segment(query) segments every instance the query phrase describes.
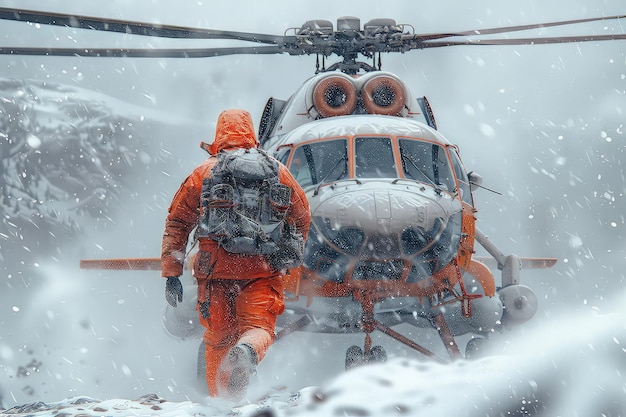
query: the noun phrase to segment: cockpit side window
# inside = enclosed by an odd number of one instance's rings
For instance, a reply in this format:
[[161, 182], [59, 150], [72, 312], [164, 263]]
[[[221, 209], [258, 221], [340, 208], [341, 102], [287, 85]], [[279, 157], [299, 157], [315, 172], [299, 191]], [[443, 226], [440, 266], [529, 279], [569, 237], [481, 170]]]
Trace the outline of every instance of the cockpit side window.
[[461, 195], [463, 201], [471, 205], [473, 205], [472, 197], [469, 182], [467, 175], [455, 148], [451, 147], [449, 149], [456, 177], [458, 182]]
[[400, 139], [399, 142], [403, 171], [407, 178], [431, 184], [448, 192], [452, 192], [456, 189], [454, 177], [444, 148], [436, 144], [412, 139]]
[[357, 137], [355, 140], [355, 176], [358, 178], [397, 178], [398, 176], [394, 159], [391, 138], [371, 137]]
[[313, 185], [320, 183], [335, 181], [348, 175], [347, 160], [347, 140], [343, 139], [338, 139], [302, 145], [296, 148], [293, 153], [289, 167], [290, 172], [302, 187]]
[[291, 150], [291, 149], [287, 147], [281, 149], [274, 155], [281, 163], [286, 165], [289, 158], [289, 157]]

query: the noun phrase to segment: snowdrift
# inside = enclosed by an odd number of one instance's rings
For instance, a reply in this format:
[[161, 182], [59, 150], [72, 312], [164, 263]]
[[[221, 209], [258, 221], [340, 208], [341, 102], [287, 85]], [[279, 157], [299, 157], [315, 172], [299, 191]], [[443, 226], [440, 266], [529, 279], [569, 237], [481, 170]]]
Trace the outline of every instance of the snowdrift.
[[541, 325], [502, 338], [494, 337], [490, 353], [481, 359], [470, 361], [462, 360], [448, 365], [394, 357], [386, 363], [356, 368], [319, 387], [310, 387], [299, 390], [273, 389], [260, 398], [249, 398], [238, 404], [229, 404], [221, 400], [208, 398], [201, 402], [173, 402], [149, 394], [135, 400], [119, 399], [97, 400], [86, 397], [76, 397], [53, 403], [36, 402], [1, 411], [2, 416], [132, 416], [143, 415], [166, 416], [372, 416], [517, 416], [526, 415], [549, 416], [626, 416], [626, 313], [623, 308], [626, 297], [620, 297], [612, 311], [600, 312], [590, 308], [582, 312], [543, 320]]

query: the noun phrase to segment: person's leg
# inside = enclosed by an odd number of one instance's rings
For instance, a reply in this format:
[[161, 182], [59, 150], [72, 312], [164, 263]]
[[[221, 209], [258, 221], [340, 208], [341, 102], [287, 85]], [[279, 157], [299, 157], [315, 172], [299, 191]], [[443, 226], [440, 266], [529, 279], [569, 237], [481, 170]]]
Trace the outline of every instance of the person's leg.
[[282, 283], [279, 277], [250, 280], [242, 285], [239, 295], [235, 301], [238, 332], [240, 336], [236, 344], [223, 359], [218, 372], [218, 389], [221, 396], [237, 400], [245, 395], [249, 381], [250, 376], [256, 372], [256, 366], [264, 357], [274, 339], [274, 332], [276, 317], [284, 311], [284, 305]]
[[206, 370], [206, 377], [209, 395], [215, 397], [219, 395], [218, 384], [218, 371], [221, 361], [227, 354], [230, 348], [235, 345], [239, 336], [235, 312], [235, 299], [237, 296], [238, 285], [236, 281], [222, 280], [214, 280], [209, 282], [209, 295], [210, 300], [209, 313], [211, 315], [207, 318], [200, 317], [201, 324], [206, 328], [203, 339], [205, 346]]
[[256, 355], [257, 364], [262, 360], [273, 342], [276, 319], [284, 310], [283, 282], [279, 277], [255, 279], [243, 286], [241, 293], [236, 300], [236, 312], [239, 337], [238, 343], [246, 344], [252, 347]]

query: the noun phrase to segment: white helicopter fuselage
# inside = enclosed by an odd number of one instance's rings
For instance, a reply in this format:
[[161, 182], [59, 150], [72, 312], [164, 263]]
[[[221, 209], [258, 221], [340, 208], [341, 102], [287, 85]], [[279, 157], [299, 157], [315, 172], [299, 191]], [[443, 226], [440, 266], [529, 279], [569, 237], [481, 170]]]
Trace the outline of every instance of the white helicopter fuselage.
[[[434, 120], [428, 106], [414, 98], [404, 83], [391, 73], [373, 72], [358, 77], [337, 73], [321, 74], [311, 78], [283, 105], [273, 124], [271, 133], [263, 140], [263, 147], [287, 165], [306, 193], [311, 208], [312, 228], [306, 245], [304, 266], [324, 280], [340, 284], [365, 282], [369, 280], [419, 282], [453, 261], [459, 248], [463, 204], [473, 206], [469, 181], [456, 148], [432, 127]], [[362, 313], [361, 304], [348, 295], [343, 297], [317, 297], [312, 300], [289, 303], [288, 308], [292, 313], [315, 315], [319, 331], [343, 332], [358, 331]], [[376, 304], [377, 319], [391, 325], [406, 321], [416, 325], [430, 326], [429, 317], [441, 312], [426, 299], [398, 296], [385, 298]], [[356, 103], [350, 113], [323, 117], [316, 98], [317, 90], [327, 79], [338, 80], [356, 91]], [[450, 303], [444, 314], [453, 324], [452, 333], [459, 334], [480, 329], [491, 331], [502, 314], [502, 303], [496, 297], [473, 301], [476, 313], [487, 310], [475, 327], [466, 320], [454, 320], [455, 316], [462, 316], [460, 303]], [[394, 99], [401, 100], [401, 109], [392, 115], [368, 113], [367, 100], [373, 100], [364, 86], [381, 77], [395, 81]], [[343, 97], [337, 108], [350, 99]], [[473, 284], [475, 292], [481, 287]]]

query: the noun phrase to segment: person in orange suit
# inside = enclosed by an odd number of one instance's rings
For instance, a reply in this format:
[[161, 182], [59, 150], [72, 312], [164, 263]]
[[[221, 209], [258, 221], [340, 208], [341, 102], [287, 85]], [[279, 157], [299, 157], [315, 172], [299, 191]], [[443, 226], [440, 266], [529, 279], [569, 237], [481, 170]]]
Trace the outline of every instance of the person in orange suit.
[[[276, 317], [284, 311], [282, 271], [275, 269], [265, 255], [230, 253], [214, 240], [200, 237], [197, 241], [199, 250], [192, 261], [192, 273], [198, 283], [198, 306], [201, 324], [206, 328], [203, 338], [206, 362], [206, 379], [210, 396], [240, 398], [246, 391], [250, 376], [255, 373], [255, 367], [264, 357], [274, 339]], [[162, 276], [166, 278], [166, 299], [174, 307], [182, 301], [183, 289], [179, 278], [182, 274], [189, 235], [198, 225], [202, 215], [201, 195], [203, 179], [210, 177], [220, 151], [255, 148], [259, 146], [250, 114], [244, 110], [233, 109], [223, 111], [217, 119], [215, 139], [208, 150], [211, 156], [197, 167], [184, 181], [175, 195], [168, 211], [162, 242]], [[304, 192], [285, 166], [277, 161], [279, 169], [279, 182], [291, 188], [290, 205], [284, 220], [296, 229], [306, 240], [310, 223], [309, 206]]]

